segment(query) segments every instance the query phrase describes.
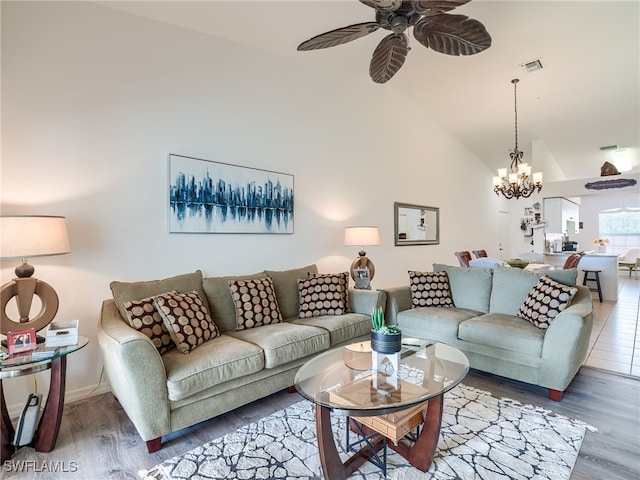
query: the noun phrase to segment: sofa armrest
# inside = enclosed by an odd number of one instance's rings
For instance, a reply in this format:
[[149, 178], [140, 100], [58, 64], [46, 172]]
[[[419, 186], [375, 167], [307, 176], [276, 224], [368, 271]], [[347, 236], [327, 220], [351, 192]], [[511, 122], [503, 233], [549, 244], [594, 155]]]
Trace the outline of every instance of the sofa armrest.
[[105, 369], [113, 392], [138, 431], [143, 440], [153, 440], [171, 431], [170, 424], [170, 406], [168, 397], [166, 371], [161, 356], [149, 338], [145, 335], [130, 327], [122, 317], [114, 301], [110, 299], [103, 302], [100, 321], [98, 325], [97, 334]]
[[593, 304], [591, 293], [587, 287], [577, 285], [578, 291], [570, 306], [557, 315], [545, 333], [542, 354], [544, 364], [541, 373], [541, 378], [544, 386], [562, 391], [567, 387], [587, 357], [588, 349], [593, 326]]
[[412, 305], [410, 286], [405, 286], [393, 287], [382, 290], [386, 295], [385, 322], [389, 325], [397, 325], [397, 314], [402, 311], [411, 309]]
[[381, 291], [375, 290], [353, 289], [349, 289], [349, 299], [351, 310], [352, 312], [357, 313], [370, 315], [378, 307], [385, 308], [386, 298], [386, 294]]

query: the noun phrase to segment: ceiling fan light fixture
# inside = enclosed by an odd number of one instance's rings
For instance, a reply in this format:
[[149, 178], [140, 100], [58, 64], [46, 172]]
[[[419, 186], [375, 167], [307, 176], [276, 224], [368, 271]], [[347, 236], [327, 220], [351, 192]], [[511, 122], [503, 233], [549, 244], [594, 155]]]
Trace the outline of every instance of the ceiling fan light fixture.
[[[472, 0], [458, 0], [454, 1], [432, 0], [409, 1], [397, 0], [360, 0], [360, 2], [376, 10], [376, 22], [366, 22], [335, 29], [313, 37], [303, 42], [297, 47], [297, 51], [307, 51], [332, 47], [353, 41], [381, 29], [392, 32], [381, 40], [372, 57], [370, 64], [370, 77], [376, 83], [384, 83], [391, 79], [402, 65], [410, 48], [407, 36], [409, 29], [413, 27], [413, 35], [420, 44], [437, 52], [453, 56], [478, 54], [491, 46], [492, 39], [482, 23], [463, 15], [457, 14], [451, 15], [446, 13]], [[403, 36], [405, 40], [397, 40]]]

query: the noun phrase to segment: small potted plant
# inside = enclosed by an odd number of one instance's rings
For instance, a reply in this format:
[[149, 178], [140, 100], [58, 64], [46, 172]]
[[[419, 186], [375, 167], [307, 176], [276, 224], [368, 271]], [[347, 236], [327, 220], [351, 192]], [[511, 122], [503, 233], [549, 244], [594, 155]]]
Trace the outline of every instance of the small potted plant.
[[394, 325], [385, 325], [384, 312], [383, 307], [377, 307], [371, 314], [372, 329], [371, 332], [371, 349], [379, 353], [385, 354], [398, 353], [401, 349], [401, 331]]

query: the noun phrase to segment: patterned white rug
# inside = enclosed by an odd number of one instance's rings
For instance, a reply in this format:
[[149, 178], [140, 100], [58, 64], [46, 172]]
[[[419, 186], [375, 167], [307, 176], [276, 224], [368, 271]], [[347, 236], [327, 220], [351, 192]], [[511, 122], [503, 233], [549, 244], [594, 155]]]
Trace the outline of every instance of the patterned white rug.
[[[552, 480], [569, 479], [586, 431], [596, 429], [586, 423], [560, 416], [546, 410], [509, 399], [498, 399], [485, 392], [462, 384], [445, 395], [443, 421], [437, 452], [430, 469], [425, 473], [414, 468], [401, 456], [389, 449], [387, 478], [407, 480], [428, 479], [547, 479]], [[140, 477], [146, 480], [266, 479], [322, 479], [316, 435], [314, 408], [312, 403], [305, 400], [177, 457], [165, 461], [149, 470], [139, 471]], [[344, 452], [345, 430], [345, 417], [332, 415], [333, 428], [340, 454], [346, 459], [349, 455]], [[376, 480], [384, 478], [380, 470], [367, 461], [351, 478], [359, 480]]]

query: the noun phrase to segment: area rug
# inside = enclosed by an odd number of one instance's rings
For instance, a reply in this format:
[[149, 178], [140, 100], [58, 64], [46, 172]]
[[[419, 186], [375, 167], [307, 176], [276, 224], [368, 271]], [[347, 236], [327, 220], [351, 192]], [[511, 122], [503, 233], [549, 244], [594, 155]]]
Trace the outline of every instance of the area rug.
[[[389, 449], [387, 475], [383, 476], [379, 468], [367, 462], [350, 477], [357, 480], [400, 479], [404, 480], [433, 479], [547, 479], [552, 480], [569, 479], [586, 431], [597, 429], [583, 422], [557, 415], [550, 411], [505, 398], [496, 399], [490, 393], [460, 384], [445, 395], [442, 429], [434, 462], [426, 473], [414, 468], [400, 455]], [[304, 400], [177, 457], [172, 458], [150, 469], [138, 472], [143, 480], [266, 479], [322, 479], [316, 435], [314, 407], [311, 402]], [[346, 417], [332, 414], [333, 430], [342, 460], [351, 456], [344, 451]]]

